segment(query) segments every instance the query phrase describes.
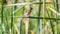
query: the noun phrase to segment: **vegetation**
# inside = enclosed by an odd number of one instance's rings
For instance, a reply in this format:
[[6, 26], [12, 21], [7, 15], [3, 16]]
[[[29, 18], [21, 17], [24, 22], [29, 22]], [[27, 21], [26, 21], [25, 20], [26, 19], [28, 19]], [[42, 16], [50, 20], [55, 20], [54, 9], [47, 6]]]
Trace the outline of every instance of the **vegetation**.
[[59, 9], [60, 5], [60, 1], [58, 0], [0, 0], [0, 34], [60, 34], [60, 7]]

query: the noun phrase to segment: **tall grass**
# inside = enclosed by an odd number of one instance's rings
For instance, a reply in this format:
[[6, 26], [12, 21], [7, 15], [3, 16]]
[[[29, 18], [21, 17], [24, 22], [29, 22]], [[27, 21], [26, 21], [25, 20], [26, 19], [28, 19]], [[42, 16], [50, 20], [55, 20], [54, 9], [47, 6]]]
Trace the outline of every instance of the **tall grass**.
[[[57, 2], [56, 7], [57, 12], [59, 12], [59, 7], [58, 3], [59, 5], [58, 0], [56, 0], [56, 4]], [[59, 34], [58, 29], [58, 27], [56, 27], [57, 29], [57, 34]], [[57, 24], [56, 22], [57, 25], [55, 26], [58, 26], [58, 21], [56, 19]], [[57, 14], [56, 17], [57, 18], [58, 18]]]
[[[38, 19], [38, 26], [40, 26], [38, 30], [38, 31], [41, 31], [38, 33], [42, 34], [42, 20], [40, 19]], [[40, 17], [41, 8], [41, 4], [39, 4], [39, 7], [38, 10], [39, 8], [38, 17]], [[41, 0], [38, 1], [41, 2]], [[40, 29], [41, 30], [39, 30], [39, 29]]]
[[2, 4], [1, 15], [1, 24], [2, 34], [4, 34], [4, 30], [3, 26], [4, 26], [3, 20], [3, 16], [4, 4], [4, 0], [2, 0]]
[[[31, 33], [32, 34], [32, 33], [36, 33], [36, 34], [45, 34], [45, 31], [43, 32], [43, 30], [45, 25], [44, 24], [45, 24], [45, 22], [48, 22], [46, 21], [48, 19], [50, 21], [49, 27], [51, 25], [52, 31], [51, 31], [53, 34], [56, 34], [53, 26], [54, 19], [56, 20], [57, 24], [58, 25], [58, 22], [57, 21], [60, 19], [57, 19], [58, 17], [55, 18], [52, 18], [52, 15], [50, 15], [49, 13], [52, 13], [53, 12], [53, 14], [57, 16], [60, 15], [57, 11], [59, 11], [59, 7], [58, 4], [53, 3], [53, 4], [49, 2], [45, 2], [45, 0], [42, 1], [42, 0], [39, 0], [39, 2], [34, 2], [32, 1], [32, 2], [27, 1], [23, 3], [17, 3], [17, 0], [11, 0], [11, 4], [8, 4], [8, 5], [4, 5], [4, 0], [2, 0], [2, 9], [1, 9], [1, 29], [0, 30], [1, 30], [2, 34], [5, 34], [6, 31], [7, 31], [7, 34], [30, 34]], [[39, 6], [38, 6], [38, 11], [33, 11], [33, 9], [32, 9], [32, 11], [31, 11], [31, 8], [33, 8], [33, 4], [38, 4]], [[52, 6], [56, 7], [56, 10], [55, 11], [53, 7], [50, 7], [49, 5], [47, 7], [46, 4], [51, 4]], [[46, 12], [49, 14], [47, 16], [48, 16], [48, 18], [44, 16], [46, 16]], [[57, 33], [60, 33], [58, 32], [58, 27], [57, 27]], [[58, 1], [56, 0], [56, 3], [58, 3]], [[27, 9], [27, 8], [30, 8], [30, 9]], [[38, 16], [38, 17], [35, 17], [35, 16]], [[28, 7], [27, 5], [29, 5]], [[9, 7], [11, 7], [11, 9]], [[10, 10], [8, 10], [9, 8]], [[27, 10], [27, 12], [25, 12]], [[47, 12], [47, 10], [49, 11]], [[9, 12], [11, 12], [11, 14]], [[26, 14], [28, 12], [28, 14]], [[35, 13], [33, 14], [33, 12]], [[38, 12], [37, 14], [36, 12]], [[54, 14], [54, 12], [56, 13]], [[21, 20], [20, 18], [22, 18]], [[20, 21], [19, 23], [18, 21]], [[10, 24], [10, 22], [12, 23]], [[19, 24], [17, 25], [17, 23]], [[10, 28], [10, 26], [12, 27]], [[18, 7], [18, 6], [20, 6]], [[7, 9], [5, 10], [5, 9]], [[43, 15], [41, 16], [41, 15]], [[19, 18], [19, 20], [18, 19]], [[26, 25], [24, 26], [24, 25]], [[36, 27], [38, 27], [36, 28]], [[55, 2], [55, 1], [54, 2]], [[54, 5], [53, 5], [54, 4]], [[26, 6], [27, 6], [27, 7]], [[43, 7], [42, 7], [43, 6]], [[8, 7], [8, 8], [7, 7]], [[35, 7], [36, 8], [36, 7]], [[34, 10], [35, 10], [35, 9]], [[28, 11], [29, 10], [29, 11]], [[56, 11], [57, 10], [57, 11]], [[42, 13], [41, 13], [42, 12]], [[9, 13], [9, 14], [8, 13]], [[43, 13], [43, 14], [42, 14]], [[7, 14], [8, 14], [8, 15]], [[9, 14], [10, 14], [10, 15]], [[10, 19], [11, 19], [11, 20]], [[9, 20], [10, 20], [10, 21]], [[43, 24], [43, 25], [42, 24]], [[34, 32], [33, 32], [34, 31]]]

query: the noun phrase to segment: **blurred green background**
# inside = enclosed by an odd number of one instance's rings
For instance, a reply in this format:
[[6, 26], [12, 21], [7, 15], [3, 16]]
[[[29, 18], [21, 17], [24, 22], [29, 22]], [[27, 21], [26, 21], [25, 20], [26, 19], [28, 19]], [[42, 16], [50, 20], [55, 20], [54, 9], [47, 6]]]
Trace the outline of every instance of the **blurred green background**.
[[0, 34], [60, 34], [60, 0], [0, 0]]

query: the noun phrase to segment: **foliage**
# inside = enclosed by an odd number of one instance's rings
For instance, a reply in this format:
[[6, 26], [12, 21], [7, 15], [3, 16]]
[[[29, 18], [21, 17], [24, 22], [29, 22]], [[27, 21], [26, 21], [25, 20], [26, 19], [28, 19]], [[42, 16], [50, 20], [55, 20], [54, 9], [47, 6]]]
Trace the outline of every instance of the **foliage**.
[[[46, 33], [49, 33], [52, 34], [53, 33], [53, 34], [60, 34], [60, 29], [59, 29], [60, 27], [59, 26], [60, 26], [60, 19], [59, 19], [60, 13], [58, 12], [59, 10], [58, 10], [59, 8], [58, 8], [59, 7], [58, 4], [55, 4], [55, 3], [58, 3], [58, 1], [56, 0], [55, 1], [54, 0], [50, 0], [50, 3], [48, 2], [46, 3], [44, 0], [42, 1], [42, 0], [25, 0], [25, 2], [22, 2], [22, 3], [18, 3], [18, 0], [17, 0], [17, 3], [15, 3], [16, 0], [11, 0], [10, 2], [12, 3], [7, 5], [7, 4], [6, 5], [4, 4], [4, 0], [2, 0], [2, 2], [0, 2], [0, 34], [25, 34], [26, 32], [25, 32], [25, 29], [26, 27], [25, 27], [25, 23], [24, 22], [25, 22], [25, 20], [28, 20], [24, 18], [32, 17], [31, 18], [29, 18], [29, 22], [28, 21], [29, 25], [28, 25], [28, 34], [38, 34], [42, 32], [44, 34], [45, 33], [46, 34]], [[25, 7], [28, 5], [30, 5], [30, 8], [33, 8], [30, 10], [31, 12], [28, 17], [27, 17], [24, 16], [24, 12], [25, 12], [25, 10], [27, 10]], [[39, 1], [39, 2], [36, 2], [36, 1]], [[33, 18], [33, 17], [36, 17], [36, 18]], [[40, 17], [43, 17], [40, 19]], [[54, 1], [55, 3], [52, 2]], [[46, 18], [45, 20], [44, 18]], [[38, 18], [36, 19], [36, 18]], [[47, 19], [47, 18], [49, 18]], [[53, 19], [53, 18], [55, 18]], [[28, 8], [28, 7], [27, 7]], [[54, 20], [55, 19], [55, 20]], [[58, 19], [59, 19], [59, 20]]]

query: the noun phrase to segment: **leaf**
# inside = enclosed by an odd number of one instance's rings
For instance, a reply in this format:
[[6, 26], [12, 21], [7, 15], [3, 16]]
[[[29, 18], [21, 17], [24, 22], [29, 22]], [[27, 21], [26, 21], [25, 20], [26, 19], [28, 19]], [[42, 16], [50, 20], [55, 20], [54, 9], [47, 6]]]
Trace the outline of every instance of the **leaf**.
[[4, 5], [4, 7], [7, 6], [21, 6], [33, 4], [39, 4], [41, 2], [27, 2], [23, 3], [18, 3], [6, 5]]
[[53, 8], [47, 7], [47, 9], [51, 10], [51, 11], [60, 16], [60, 13], [59, 13], [55, 10]]
[[15, 16], [21, 16], [23, 13], [23, 7], [19, 8], [15, 11], [14, 12]]

